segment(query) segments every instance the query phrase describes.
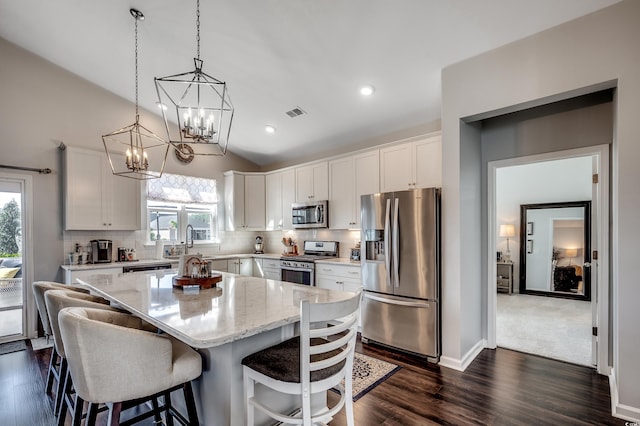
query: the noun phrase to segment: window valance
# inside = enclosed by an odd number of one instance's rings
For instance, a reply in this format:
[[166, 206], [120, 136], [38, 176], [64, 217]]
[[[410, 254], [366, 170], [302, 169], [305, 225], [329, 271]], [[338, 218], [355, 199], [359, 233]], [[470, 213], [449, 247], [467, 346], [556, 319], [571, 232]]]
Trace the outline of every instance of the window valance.
[[215, 179], [209, 179], [165, 173], [160, 178], [147, 181], [147, 200], [177, 203], [194, 204], [212, 204], [217, 203], [218, 199]]

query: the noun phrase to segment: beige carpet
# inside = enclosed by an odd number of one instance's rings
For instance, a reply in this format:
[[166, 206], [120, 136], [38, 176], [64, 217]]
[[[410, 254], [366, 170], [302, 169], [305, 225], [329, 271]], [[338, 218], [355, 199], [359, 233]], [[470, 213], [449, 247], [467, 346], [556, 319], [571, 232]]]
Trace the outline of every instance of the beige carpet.
[[582, 365], [591, 366], [591, 322], [591, 302], [539, 296], [512, 294], [498, 294], [497, 301], [496, 337], [498, 346]]

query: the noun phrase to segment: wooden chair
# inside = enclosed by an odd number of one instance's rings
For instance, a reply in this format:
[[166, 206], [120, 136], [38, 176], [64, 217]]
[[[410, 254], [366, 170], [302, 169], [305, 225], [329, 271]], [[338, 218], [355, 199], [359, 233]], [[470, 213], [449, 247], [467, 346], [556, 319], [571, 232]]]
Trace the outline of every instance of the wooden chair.
[[[144, 323], [138, 318], [130, 314], [87, 308], [66, 308], [59, 312], [60, 332], [69, 362], [69, 368], [76, 394], [76, 407], [88, 403], [86, 425], [95, 425], [98, 408], [106, 406], [109, 410], [108, 425], [129, 425], [155, 415], [156, 424], [160, 422], [159, 413], [166, 412], [166, 424], [173, 425], [173, 419], [184, 425], [199, 425], [191, 382], [202, 374], [202, 361], [200, 354], [187, 345], [167, 335], [162, 335], [144, 330]], [[153, 403], [153, 409], [138, 415], [124, 422], [120, 421], [120, 411], [149, 402]], [[188, 419], [175, 409], [171, 402], [171, 393], [182, 388], [188, 415]], [[164, 405], [158, 406], [159, 396], [164, 397]]]
[[[329, 303], [313, 303], [304, 299], [300, 303], [301, 318], [300, 323], [300, 336], [291, 339], [248, 356], [243, 359], [244, 388], [247, 420], [248, 425], [254, 425], [254, 412], [256, 408], [270, 417], [285, 424], [298, 424], [309, 425], [320, 422], [327, 422], [346, 405], [347, 423], [353, 425], [352, 373], [361, 295], [360, 289], [354, 296], [344, 301]], [[300, 396], [300, 411], [293, 415], [279, 413], [267, 406], [268, 401], [258, 401], [255, 397], [255, 383], [259, 383], [281, 393]], [[311, 413], [311, 395], [326, 391], [332, 388], [337, 388], [341, 397], [337, 404], [318, 413]], [[344, 380], [344, 388], [340, 383]]]

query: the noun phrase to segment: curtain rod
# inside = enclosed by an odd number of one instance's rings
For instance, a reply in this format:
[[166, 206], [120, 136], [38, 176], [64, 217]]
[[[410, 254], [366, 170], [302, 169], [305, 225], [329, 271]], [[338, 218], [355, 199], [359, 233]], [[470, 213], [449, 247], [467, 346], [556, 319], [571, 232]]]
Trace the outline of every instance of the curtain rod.
[[0, 165], [0, 168], [11, 169], [16, 170], [37, 172], [41, 174], [49, 174], [53, 172], [50, 168], [46, 168], [42, 169], [25, 167], [14, 166], [4, 165]]

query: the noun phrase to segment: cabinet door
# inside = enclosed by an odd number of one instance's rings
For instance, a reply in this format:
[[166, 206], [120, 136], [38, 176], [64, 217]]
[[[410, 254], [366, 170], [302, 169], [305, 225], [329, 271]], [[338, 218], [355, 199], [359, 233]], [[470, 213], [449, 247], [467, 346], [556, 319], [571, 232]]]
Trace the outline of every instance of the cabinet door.
[[303, 166], [295, 169], [296, 202], [300, 203], [307, 202], [311, 200], [313, 196], [313, 171], [311, 166]]
[[325, 200], [329, 198], [328, 181], [328, 167], [327, 162], [323, 162], [315, 164], [299, 167], [295, 169], [296, 177], [296, 202], [303, 202]]
[[238, 274], [240, 273], [240, 264], [239, 259], [228, 259], [227, 262], [227, 272]]
[[246, 228], [263, 230], [265, 227], [265, 179], [264, 175], [246, 175], [244, 178], [245, 184], [244, 188], [245, 196], [244, 210], [245, 224]]
[[348, 229], [356, 226], [355, 209], [355, 196], [354, 167], [353, 156], [332, 161], [329, 164], [330, 187], [329, 206], [329, 223], [331, 229]]
[[313, 200], [328, 200], [329, 196], [328, 169], [328, 162], [323, 162], [312, 166], [313, 178]]
[[260, 278], [264, 278], [263, 261], [263, 259], [257, 258], [253, 258], [253, 268], [252, 266], [253, 271], [252, 276]]
[[225, 203], [225, 229], [228, 231], [242, 230], [245, 226], [244, 217], [245, 202], [244, 183], [244, 175], [232, 172], [225, 172], [225, 179], [224, 197]]
[[416, 187], [422, 188], [437, 187], [442, 187], [442, 171], [441, 166], [442, 162], [441, 149], [441, 140], [440, 136], [434, 136], [422, 141], [415, 142], [415, 179]]
[[374, 151], [354, 156], [353, 162], [355, 173], [355, 217], [354, 224], [356, 228], [360, 226], [360, 199], [362, 195], [372, 194], [380, 192], [380, 172], [379, 151]]
[[[109, 229], [114, 230], [136, 230], [141, 229], [141, 181], [133, 179], [112, 175], [109, 165], [106, 168], [107, 177], [105, 179], [108, 184], [108, 192], [109, 200], [105, 209], [110, 217], [109, 224]], [[117, 160], [125, 161], [124, 156]]]
[[330, 276], [318, 275], [316, 278], [316, 287], [332, 290], [343, 291], [343, 285], [340, 280], [334, 277]]
[[384, 148], [380, 150], [380, 188], [381, 192], [388, 192], [408, 189], [413, 187], [414, 180], [413, 177], [412, 165], [414, 161], [412, 158], [412, 144], [408, 143]]
[[296, 188], [295, 173], [293, 169], [282, 172], [282, 210], [283, 222], [282, 229], [289, 230], [293, 229], [292, 222], [292, 204], [296, 202]]
[[105, 189], [108, 185], [105, 181], [107, 176], [104, 172], [106, 158], [97, 151], [86, 150], [69, 147], [65, 150], [65, 183], [64, 187], [65, 193], [65, 230], [99, 230], [106, 229], [108, 223], [106, 215], [103, 210], [103, 206], [107, 203]]
[[265, 176], [266, 202], [266, 230], [279, 230], [283, 229], [283, 219], [284, 211], [283, 207], [282, 178], [282, 173], [272, 173]]
[[239, 265], [239, 274], [241, 275], [248, 276], [252, 276], [253, 274], [253, 259], [251, 258], [245, 258], [241, 259], [238, 259]]

